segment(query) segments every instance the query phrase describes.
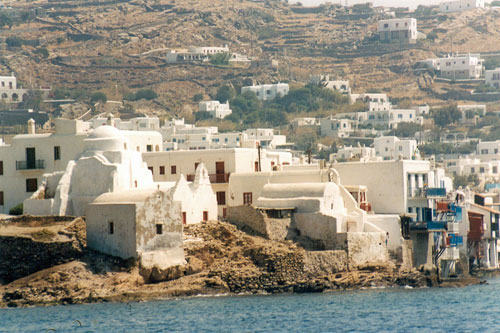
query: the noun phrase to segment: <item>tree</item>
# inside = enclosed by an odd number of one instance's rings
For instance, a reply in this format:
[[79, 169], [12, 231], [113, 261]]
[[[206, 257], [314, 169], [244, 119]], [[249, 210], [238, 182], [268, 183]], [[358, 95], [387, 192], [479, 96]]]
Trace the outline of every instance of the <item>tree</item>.
[[13, 22], [11, 18], [4, 13], [0, 12], [0, 28], [7, 26], [11, 29]]
[[198, 93], [194, 95], [192, 99], [195, 102], [199, 102], [203, 100], [204, 96], [202, 93]]
[[34, 55], [35, 54], [39, 55], [45, 59], [49, 57], [49, 52], [46, 47], [42, 47], [37, 49], [34, 51]]
[[445, 127], [446, 126], [454, 123], [458, 121], [461, 117], [461, 113], [458, 109], [456, 105], [452, 105], [433, 111], [432, 117], [433, 117], [435, 124], [441, 127]]
[[41, 91], [37, 90], [29, 90], [26, 95], [26, 96], [23, 100], [20, 105], [21, 108], [26, 109], [32, 109], [36, 111], [39, 111], [42, 100], [42, 95]]
[[18, 37], [12, 36], [14, 37], [7, 37], [6, 39], [6, 43], [8, 47], [18, 47], [22, 46], [22, 40]]
[[219, 88], [214, 99], [222, 103], [224, 103], [227, 101], [231, 100], [236, 94], [235, 89], [232, 87], [225, 85]]
[[403, 122], [399, 123], [396, 129], [392, 131], [392, 134], [399, 137], [414, 137], [416, 132], [420, 131], [422, 128], [422, 126], [418, 124], [414, 123], [406, 122]]
[[107, 97], [105, 93], [101, 92], [96, 92], [91, 95], [91, 102], [94, 103], [100, 102], [105, 103], [107, 102]]
[[229, 65], [229, 61], [231, 57], [231, 54], [226, 52], [222, 53], [217, 53], [209, 56], [210, 62], [211, 64], [216, 65], [220, 65], [225, 66]]
[[135, 100], [145, 99], [148, 100], [152, 100], [158, 97], [158, 94], [154, 91], [150, 89], [141, 89], [135, 93]]

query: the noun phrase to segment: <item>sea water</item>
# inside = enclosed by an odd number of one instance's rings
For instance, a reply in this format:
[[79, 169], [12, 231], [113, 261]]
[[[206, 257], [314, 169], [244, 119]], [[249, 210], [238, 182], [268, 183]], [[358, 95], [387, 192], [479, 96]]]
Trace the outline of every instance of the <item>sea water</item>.
[[203, 332], [335, 332], [343, 331], [362, 332], [500, 332], [500, 279], [492, 279], [485, 285], [478, 285], [461, 288], [427, 288], [421, 289], [399, 288], [379, 289], [313, 294], [296, 294], [249, 296], [198, 297], [142, 302], [93, 304], [27, 308], [0, 309], [0, 332], [7, 332], [144, 332], [176, 332], [180, 331]]

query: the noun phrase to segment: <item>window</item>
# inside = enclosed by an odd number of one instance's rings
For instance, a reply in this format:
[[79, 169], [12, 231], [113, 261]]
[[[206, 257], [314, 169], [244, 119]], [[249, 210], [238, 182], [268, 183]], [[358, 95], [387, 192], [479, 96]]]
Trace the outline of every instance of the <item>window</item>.
[[154, 171], [153, 167], [148, 167], [148, 168], [151, 172], [154, 176]]
[[108, 223], [108, 234], [112, 235], [113, 233], [114, 235], [114, 222], [110, 221]]
[[218, 205], [225, 205], [226, 203], [226, 192], [224, 191], [218, 191], [220, 192], [216, 192], [217, 202]]
[[37, 189], [38, 188], [37, 184], [37, 180], [36, 178], [32, 178], [30, 179], [26, 179], [26, 192], [35, 192]]
[[485, 171], [484, 167], [480, 167], [480, 173], [484, 173]]
[[387, 24], [386, 22], [384, 25], [384, 28], [388, 28], [389, 26], [388, 22]]
[[498, 174], [498, 171], [497, 166], [493, 166], [492, 171], [492, 172], [496, 174], [497, 172]]
[[498, 149], [496, 147], [494, 150], [495, 155], [496, 154], [498, 153]]
[[399, 151], [400, 151], [404, 150], [402, 148], [404, 147], [400, 146], [399, 147]]
[[0, 191], [0, 206], [4, 206], [4, 192], [2, 191]]
[[0, 161], [0, 175], [3, 175], [4, 174], [3, 167], [3, 161]]
[[243, 204], [246, 205], [251, 205], [252, 203], [252, 192], [246, 192], [244, 193], [243, 194]]
[[165, 173], [165, 167], [164, 166], [160, 166], [159, 169], [159, 173], [160, 175], [164, 175]]
[[471, 169], [471, 173], [474, 173], [475, 172], [475, 168], [473, 166]]
[[54, 146], [54, 160], [59, 160], [61, 159], [60, 150], [60, 146]]
[[163, 225], [161, 224], [156, 224], [156, 234], [158, 235], [162, 235], [163, 231], [162, 233], [163, 230], [162, 229]]
[[174, 165], [172, 166], [171, 167], [171, 174], [176, 174], [176, 166]]
[[146, 148], [147, 152], [152, 152], [153, 150], [153, 146], [151, 145], [147, 145]]

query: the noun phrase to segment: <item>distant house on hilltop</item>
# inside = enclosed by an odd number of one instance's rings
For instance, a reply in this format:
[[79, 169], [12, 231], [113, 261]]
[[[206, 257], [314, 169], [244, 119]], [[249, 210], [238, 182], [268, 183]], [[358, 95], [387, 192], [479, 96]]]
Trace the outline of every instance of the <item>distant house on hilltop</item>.
[[449, 1], [441, 2], [439, 5], [440, 12], [445, 13], [458, 12], [475, 9], [476, 8], [484, 8], [485, 6], [485, 1], [483, 0], [456, 0], [454, 1]]
[[382, 20], [378, 22], [378, 31], [380, 35], [380, 41], [384, 42], [395, 43], [411, 44], [415, 44], [418, 38], [417, 24], [417, 20], [414, 18], [403, 18], [401, 19], [396, 19]]

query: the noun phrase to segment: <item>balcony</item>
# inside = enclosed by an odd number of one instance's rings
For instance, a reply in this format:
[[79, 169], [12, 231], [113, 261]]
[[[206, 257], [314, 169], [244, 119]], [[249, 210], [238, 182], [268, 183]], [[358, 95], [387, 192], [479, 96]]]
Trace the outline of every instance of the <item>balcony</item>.
[[44, 165], [44, 160], [35, 160], [33, 161], [16, 161], [16, 170], [41, 170], [45, 168]]
[[439, 198], [446, 197], [446, 189], [444, 188], [427, 188], [426, 191], [426, 196], [429, 197]]
[[[209, 174], [209, 178], [211, 183], [219, 183], [217, 184], [224, 183], [228, 183], [230, 175], [230, 173], [225, 173], [221, 174]], [[194, 181], [195, 177], [194, 173], [186, 176], [187, 181]]]
[[408, 197], [413, 198], [441, 198], [446, 197], [446, 189], [444, 188], [409, 188], [408, 191]]

